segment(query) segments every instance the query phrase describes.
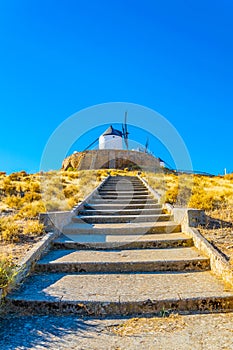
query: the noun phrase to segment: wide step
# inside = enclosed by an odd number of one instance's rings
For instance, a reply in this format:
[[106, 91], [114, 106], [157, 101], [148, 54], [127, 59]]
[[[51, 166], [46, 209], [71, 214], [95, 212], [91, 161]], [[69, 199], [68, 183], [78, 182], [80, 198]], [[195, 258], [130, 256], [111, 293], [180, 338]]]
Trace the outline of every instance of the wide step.
[[172, 220], [172, 219], [171, 215], [166, 214], [154, 215], [145, 215], [141, 214], [143, 215], [111, 215], [113, 216], [107, 215], [89, 215], [91, 216], [86, 215], [78, 216], [71, 219], [75, 222], [80, 222], [80, 219], [83, 220], [88, 223], [121, 223], [142, 222], [150, 222], [167, 221]]
[[98, 193], [101, 194], [113, 194], [126, 195], [130, 194], [128, 195], [136, 194], [147, 195], [149, 194], [148, 190], [143, 189], [139, 190], [132, 189], [127, 190], [123, 189], [120, 190], [116, 189], [110, 189], [102, 188], [104, 189], [99, 189]]
[[154, 200], [150, 196], [142, 194], [133, 194], [132, 196], [126, 195], [122, 195], [118, 193], [116, 194], [106, 194], [100, 195], [93, 197], [93, 201], [98, 200], [104, 199], [102, 200], [110, 199], [126, 201], [136, 200], [140, 200], [138, 199], [145, 201], [150, 199]]
[[161, 234], [134, 235], [117, 235], [119, 236], [111, 235], [80, 235], [82, 234], [70, 235], [69, 237], [62, 235], [53, 243], [54, 249], [81, 249], [85, 250], [90, 249], [107, 249], [120, 248], [121, 250], [126, 249], [143, 249], [168, 248], [189, 247], [193, 246], [193, 239], [182, 233], [173, 233], [165, 234], [159, 233]]
[[195, 271], [208, 270], [210, 267], [209, 259], [200, 255], [196, 249], [192, 247], [193, 248], [163, 249], [152, 249], [148, 250], [144, 249], [128, 250], [94, 250], [90, 251], [78, 250], [58, 250], [52, 251], [36, 264], [36, 271], [43, 272], [143, 272], [166, 271]]
[[127, 204], [112, 203], [106, 204], [102, 203], [98, 204], [92, 203], [87, 203], [84, 205], [84, 209], [103, 210], [123, 210], [121, 209], [128, 210], [132, 210], [151, 209], [162, 209], [162, 207], [160, 204], [156, 203], [149, 204], [147, 203], [138, 204], [126, 203]]
[[189, 272], [183, 273], [179, 272], [143, 273], [116, 273], [112, 274], [108, 273], [91, 274], [65, 273], [41, 274], [31, 276], [23, 286], [16, 292], [8, 296], [6, 304], [9, 310], [27, 312], [40, 314], [59, 313], [76, 314], [82, 316], [92, 316], [133, 315], [138, 314], [143, 315], [147, 315], [159, 313], [164, 310], [171, 311], [188, 311], [211, 312], [223, 310], [226, 311], [233, 310], [233, 298], [232, 291], [226, 291], [224, 284], [218, 280], [208, 271], [204, 272]]
[[98, 209], [98, 210], [93, 208], [91, 209], [81, 210], [79, 211], [79, 215], [83, 215], [87, 216], [94, 215], [138, 215], [156, 215], [161, 214], [166, 212], [161, 208], [151, 209], [124, 209], [120, 208], [120, 210], [116, 210], [116, 208], [110, 209], [101, 209], [103, 210]]
[[181, 225], [177, 224], [173, 222], [160, 222], [152, 223], [148, 222], [142, 223], [127, 223], [111, 224], [107, 223], [103, 224], [95, 224], [81, 223], [77, 223], [73, 222], [73, 223], [66, 225], [63, 229], [63, 233], [67, 235], [68, 234], [73, 234], [77, 233], [82, 234], [109, 234], [107, 235], [113, 234], [118, 235], [133, 234], [131, 235], [141, 234], [141, 235], [149, 233], [162, 233], [177, 232], [181, 232]]
[[106, 190], [122, 192], [129, 191], [147, 191], [148, 193], [148, 189], [144, 186], [119, 186], [111, 185], [113, 186], [105, 185], [101, 187], [100, 187], [99, 191], [108, 191]]
[[96, 197], [91, 199], [91, 203], [96, 204], [100, 204], [104, 205], [109, 204], [107, 205], [116, 204], [127, 205], [138, 204], [145, 205], [152, 204], [156, 204], [157, 202], [157, 201], [151, 198], [118, 198], [120, 197], [112, 198], [101, 198]]

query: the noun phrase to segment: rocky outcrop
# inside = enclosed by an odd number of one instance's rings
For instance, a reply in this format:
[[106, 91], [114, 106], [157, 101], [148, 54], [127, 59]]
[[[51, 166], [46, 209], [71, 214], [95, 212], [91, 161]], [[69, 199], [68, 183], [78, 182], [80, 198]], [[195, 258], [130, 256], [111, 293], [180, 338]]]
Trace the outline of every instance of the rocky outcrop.
[[151, 155], [146, 153], [136, 151], [120, 150], [91, 150], [93, 151], [78, 152], [71, 155], [64, 159], [62, 166], [62, 170], [75, 169], [79, 170], [111, 168], [119, 169], [130, 168], [128, 169], [148, 170], [152, 171], [161, 166], [158, 159]]
[[68, 170], [70, 168], [74, 169], [78, 169], [81, 161], [85, 155], [86, 152], [79, 152], [74, 154], [73, 154], [64, 159], [63, 163], [62, 164], [62, 170]]

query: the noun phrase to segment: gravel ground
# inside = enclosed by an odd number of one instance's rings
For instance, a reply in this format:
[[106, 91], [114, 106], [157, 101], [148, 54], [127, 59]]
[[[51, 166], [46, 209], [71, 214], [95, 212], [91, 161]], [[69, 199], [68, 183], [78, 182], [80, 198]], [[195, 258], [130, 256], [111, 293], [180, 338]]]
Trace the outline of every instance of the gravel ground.
[[157, 349], [187, 350], [206, 349], [217, 350], [222, 349], [229, 350], [233, 349], [233, 313], [227, 314], [195, 315], [178, 316], [174, 315], [170, 317], [142, 319], [109, 319], [105, 320], [93, 319], [79, 319], [73, 316], [19, 316], [8, 316], [0, 320], [0, 348], [6, 350], [12, 350], [35, 349], [70, 350], [74, 349], [83, 350], [109, 350], [118, 350]]

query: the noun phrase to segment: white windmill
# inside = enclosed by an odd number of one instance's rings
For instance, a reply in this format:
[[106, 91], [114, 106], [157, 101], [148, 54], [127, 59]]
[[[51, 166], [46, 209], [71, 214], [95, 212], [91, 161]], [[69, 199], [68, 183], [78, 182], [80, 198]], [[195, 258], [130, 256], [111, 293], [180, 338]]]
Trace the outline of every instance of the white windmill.
[[123, 148], [123, 139], [124, 139], [127, 150], [128, 148], [128, 134], [129, 136], [127, 125], [127, 112], [125, 112], [125, 120], [123, 125], [122, 123], [122, 131], [116, 129], [112, 127], [112, 124], [99, 138], [99, 149], [118, 149], [122, 150]]

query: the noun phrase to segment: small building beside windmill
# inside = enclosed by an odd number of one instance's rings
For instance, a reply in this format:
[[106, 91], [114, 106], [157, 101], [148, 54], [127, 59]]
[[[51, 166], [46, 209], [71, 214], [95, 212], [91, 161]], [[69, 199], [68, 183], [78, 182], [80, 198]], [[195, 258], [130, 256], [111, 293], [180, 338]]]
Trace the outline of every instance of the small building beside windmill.
[[109, 149], [117, 150], [121, 150], [123, 149], [122, 136], [122, 132], [112, 127], [112, 124], [99, 138], [99, 149], [102, 150], [111, 150]]

